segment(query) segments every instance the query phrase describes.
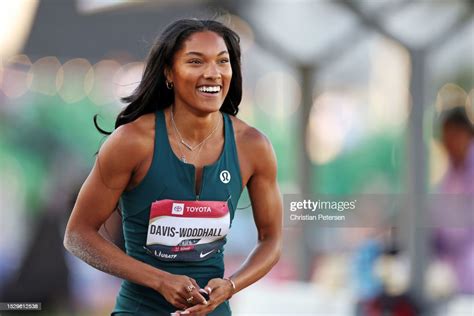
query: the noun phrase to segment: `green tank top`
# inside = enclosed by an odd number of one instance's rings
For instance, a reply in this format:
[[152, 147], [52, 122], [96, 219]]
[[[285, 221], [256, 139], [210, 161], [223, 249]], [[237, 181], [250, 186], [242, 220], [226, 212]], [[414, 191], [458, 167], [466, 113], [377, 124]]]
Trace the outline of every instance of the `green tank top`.
[[[228, 114], [223, 113], [224, 129], [224, 144], [223, 149], [217, 161], [211, 165], [203, 166], [200, 194], [195, 193], [195, 167], [180, 160], [173, 152], [170, 145], [163, 111], [156, 111], [155, 138], [152, 163], [147, 173], [138, 186], [122, 194], [119, 203], [122, 214], [122, 223], [126, 252], [129, 256], [162, 270], [175, 274], [187, 275], [195, 279], [202, 288], [210, 279], [223, 276], [224, 272], [223, 252], [227, 233], [230, 228], [242, 190], [242, 182], [232, 122]], [[143, 286], [127, 281], [123, 281], [117, 300], [114, 313], [127, 312], [143, 314], [161, 312], [169, 313], [175, 310], [158, 292]]]

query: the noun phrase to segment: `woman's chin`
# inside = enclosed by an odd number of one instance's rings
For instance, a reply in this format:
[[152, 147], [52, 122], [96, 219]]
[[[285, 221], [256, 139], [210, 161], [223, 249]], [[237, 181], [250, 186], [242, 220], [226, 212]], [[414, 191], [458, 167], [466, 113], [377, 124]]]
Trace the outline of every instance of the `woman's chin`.
[[211, 113], [219, 111], [223, 103], [221, 102], [208, 102], [202, 103], [202, 102], [192, 107], [196, 110], [196, 111], [208, 114], [209, 113]]

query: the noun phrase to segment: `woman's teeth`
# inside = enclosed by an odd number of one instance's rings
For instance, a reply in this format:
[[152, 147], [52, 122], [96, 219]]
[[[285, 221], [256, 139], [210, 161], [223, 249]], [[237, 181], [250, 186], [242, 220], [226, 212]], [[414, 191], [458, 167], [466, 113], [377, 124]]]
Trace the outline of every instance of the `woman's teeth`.
[[210, 93], [215, 93], [220, 92], [221, 87], [219, 86], [202, 86], [197, 89], [201, 92]]

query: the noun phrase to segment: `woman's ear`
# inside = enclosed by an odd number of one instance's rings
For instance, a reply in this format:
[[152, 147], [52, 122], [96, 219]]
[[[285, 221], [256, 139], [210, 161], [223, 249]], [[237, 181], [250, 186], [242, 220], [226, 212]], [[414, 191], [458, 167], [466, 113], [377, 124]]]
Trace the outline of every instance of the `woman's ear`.
[[166, 67], [164, 71], [165, 79], [169, 82], [173, 82], [172, 73], [170, 69], [171, 68]]

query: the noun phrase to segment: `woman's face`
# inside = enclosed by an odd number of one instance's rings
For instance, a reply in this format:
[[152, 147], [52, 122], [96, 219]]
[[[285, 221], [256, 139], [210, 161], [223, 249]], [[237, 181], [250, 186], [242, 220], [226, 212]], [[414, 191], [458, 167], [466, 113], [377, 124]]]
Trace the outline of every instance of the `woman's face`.
[[219, 35], [210, 31], [193, 33], [184, 41], [183, 46], [174, 56], [173, 67], [167, 73], [167, 79], [173, 82], [176, 106], [184, 105], [196, 111], [208, 113], [218, 111], [222, 105], [228, 92], [230, 83], [232, 76], [232, 70], [228, 51], [224, 39]]

